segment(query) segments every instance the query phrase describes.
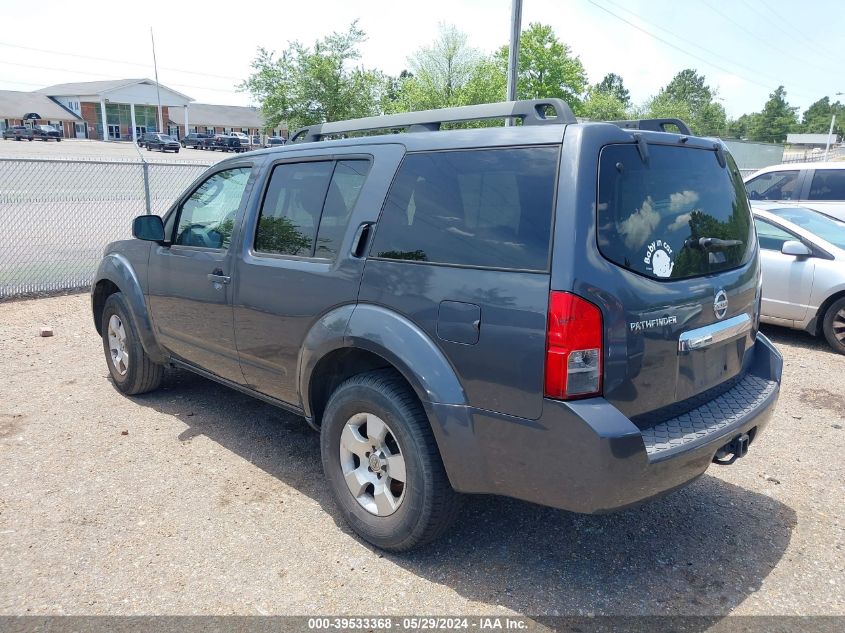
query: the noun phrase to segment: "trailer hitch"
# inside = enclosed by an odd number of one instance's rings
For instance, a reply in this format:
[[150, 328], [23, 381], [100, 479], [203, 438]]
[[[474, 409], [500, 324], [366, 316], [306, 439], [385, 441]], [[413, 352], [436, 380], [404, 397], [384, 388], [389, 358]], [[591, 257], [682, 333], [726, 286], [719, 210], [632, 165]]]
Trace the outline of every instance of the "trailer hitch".
[[713, 458], [713, 463], [721, 465], [728, 465], [733, 464], [739, 458], [743, 457], [747, 454], [750, 441], [750, 437], [747, 433], [743, 433], [717, 450]]

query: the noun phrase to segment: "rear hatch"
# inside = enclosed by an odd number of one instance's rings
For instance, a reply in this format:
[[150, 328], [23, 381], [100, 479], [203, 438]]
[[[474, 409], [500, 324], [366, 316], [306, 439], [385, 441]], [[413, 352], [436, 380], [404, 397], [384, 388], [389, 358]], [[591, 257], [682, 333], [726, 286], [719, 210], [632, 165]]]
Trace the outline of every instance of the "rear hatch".
[[607, 292], [603, 296], [605, 339], [604, 396], [642, 428], [675, 416], [698, 405], [735, 384], [747, 366], [756, 334], [759, 267], [753, 222], [740, 174], [730, 155], [719, 146], [697, 142], [694, 147], [681, 143], [606, 144], [600, 151], [598, 179], [597, 239]]

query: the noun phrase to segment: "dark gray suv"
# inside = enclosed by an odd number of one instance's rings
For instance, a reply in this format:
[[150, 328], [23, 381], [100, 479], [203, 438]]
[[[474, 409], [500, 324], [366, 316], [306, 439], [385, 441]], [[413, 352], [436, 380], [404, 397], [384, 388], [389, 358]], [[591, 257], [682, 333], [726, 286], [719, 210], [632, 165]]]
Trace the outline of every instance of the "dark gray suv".
[[[720, 142], [693, 137], [680, 120], [578, 123], [564, 102], [547, 100], [475, 106], [322, 124], [298, 132], [287, 146], [232, 157], [208, 169], [163, 216], [136, 217], [132, 239], [108, 246], [91, 293], [94, 317], [115, 386], [128, 396], [156, 389], [166, 365], [184, 368], [302, 415], [319, 432], [326, 480], [344, 516], [361, 537], [387, 550], [406, 550], [441, 535], [457, 514], [462, 493], [492, 493], [579, 512], [604, 512], [629, 506], [688, 484], [715, 462], [730, 463], [745, 455], [770, 418], [779, 393], [782, 357], [758, 330], [761, 278], [756, 237], [740, 173]], [[507, 118], [516, 126], [441, 130], [443, 123]]]

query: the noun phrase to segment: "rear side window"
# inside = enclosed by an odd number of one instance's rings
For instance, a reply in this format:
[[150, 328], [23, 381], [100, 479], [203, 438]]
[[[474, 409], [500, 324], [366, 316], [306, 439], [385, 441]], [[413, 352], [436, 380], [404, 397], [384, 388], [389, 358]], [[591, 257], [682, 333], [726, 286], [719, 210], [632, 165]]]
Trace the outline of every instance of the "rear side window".
[[845, 169], [838, 169], [836, 170], [816, 170], [814, 174], [808, 198], [812, 200], [826, 200], [841, 201], [845, 200]]
[[748, 196], [751, 200], [773, 200], [777, 201], [798, 199], [800, 193], [798, 189], [799, 183], [799, 171], [795, 170], [764, 173], [750, 180], [745, 185]]
[[[727, 154], [728, 168], [720, 167], [715, 151], [650, 144], [648, 161], [642, 159], [635, 145], [607, 145], [601, 152], [599, 176], [598, 245], [604, 257], [634, 272], [657, 279], [680, 279], [704, 275], [737, 267], [748, 261], [755, 249], [751, 216], [744, 187], [732, 158]], [[703, 243], [702, 238], [715, 239]]]
[[526, 148], [416, 153], [406, 157], [389, 192], [370, 254], [381, 258], [508, 269], [546, 270], [548, 266], [550, 237], [558, 151], [558, 147], [533, 147]]
[[277, 165], [273, 170], [260, 213], [255, 240], [255, 250], [264, 253], [309, 257], [334, 258], [338, 251], [352, 211], [370, 168], [370, 161], [360, 160], [306, 162]]

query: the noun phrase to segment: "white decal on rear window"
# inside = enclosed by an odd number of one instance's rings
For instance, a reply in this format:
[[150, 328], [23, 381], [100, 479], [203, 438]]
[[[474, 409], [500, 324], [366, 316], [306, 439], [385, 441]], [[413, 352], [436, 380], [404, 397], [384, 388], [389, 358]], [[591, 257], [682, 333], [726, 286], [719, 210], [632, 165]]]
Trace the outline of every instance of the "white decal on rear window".
[[669, 278], [675, 265], [672, 257], [673, 251], [670, 245], [665, 240], [655, 240], [649, 244], [646, 250], [646, 254], [643, 260], [646, 266], [646, 270], [650, 271], [656, 276], [662, 278]]

